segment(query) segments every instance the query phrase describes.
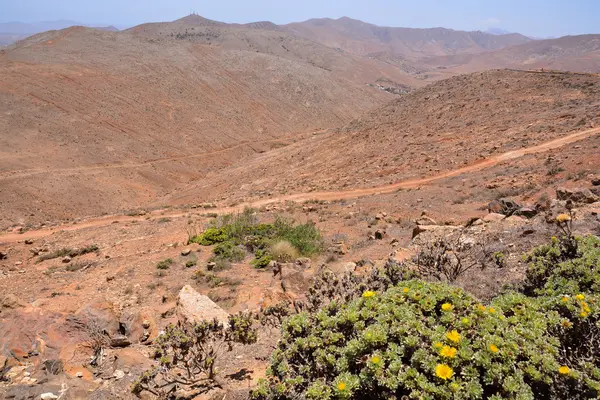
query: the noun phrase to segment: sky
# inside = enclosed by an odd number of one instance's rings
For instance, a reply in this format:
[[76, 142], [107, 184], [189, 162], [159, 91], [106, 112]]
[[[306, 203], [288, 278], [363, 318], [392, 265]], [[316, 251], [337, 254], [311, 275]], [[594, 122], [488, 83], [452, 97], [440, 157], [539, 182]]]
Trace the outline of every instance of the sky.
[[146, 22], [170, 21], [186, 15], [193, 11], [207, 18], [227, 22], [241, 23], [266, 20], [281, 24], [323, 17], [337, 18], [346, 16], [379, 25], [423, 28], [444, 27], [459, 30], [485, 30], [493, 27], [536, 37], [554, 37], [590, 33], [600, 33], [600, 0], [360, 0], [154, 0], [0, 0], [0, 22], [18, 21], [31, 22], [58, 20], [71, 20], [87, 24], [103, 24], [127, 27]]

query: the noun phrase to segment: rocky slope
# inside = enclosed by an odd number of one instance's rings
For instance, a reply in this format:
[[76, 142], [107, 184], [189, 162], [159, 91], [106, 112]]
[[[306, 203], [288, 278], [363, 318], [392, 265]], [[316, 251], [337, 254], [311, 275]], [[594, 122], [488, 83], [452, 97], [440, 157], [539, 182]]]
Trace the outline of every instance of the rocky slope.
[[176, 29], [159, 25], [159, 32], [149, 33], [142, 27], [130, 32], [108, 32], [80, 27], [42, 33], [0, 52], [0, 137], [1, 223], [96, 214], [139, 206], [165, 192], [248, 155], [286, 144], [295, 134], [333, 127], [351, 120], [364, 110], [387, 102], [395, 96], [367, 84], [381, 78], [401, 82], [407, 75], [391, 66], [342, 54], [331, 49], [269, 30], [250, 28], [219, 28], [219, 32], [204, 31], [213, 41], [196, 40], [203, 36], [176, 38], [185, 29], [175, 22]]
[[164, 201], [190, 202], [212, 188], [211, 198], [244, 198], [264, 193], [279, 194], [380, 186], [404, 180], [431, 176], [479, 162], [499, 154], [538, 144], [577, 131], [597, 127], [600, 122], [600, 76], [553, 73], [535, 73], [498, 70], [455, 77], [441, 81], [401, 97], [353, 121], [342, 129], [318, 135], [291, 146], [261, 155], [250, 162], [224, 170], [167, 197]]

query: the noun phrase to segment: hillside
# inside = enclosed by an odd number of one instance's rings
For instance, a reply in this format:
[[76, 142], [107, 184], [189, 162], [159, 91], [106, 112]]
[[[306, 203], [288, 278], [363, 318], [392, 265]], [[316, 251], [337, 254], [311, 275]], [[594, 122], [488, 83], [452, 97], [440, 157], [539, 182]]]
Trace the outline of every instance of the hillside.
[[307, 21], [285, 25], [284, 28], [293, 33], [310, 39], [334, 48], [340, 48], [356, 54], [365, 55], [382, 52], [414, 58], [455, 54], [473, 54], [528, 42], [532, 40], [520, 34], [494, 35], [478, 31], [474, 32], [457, 31], [444, 28], [434, 28], [424, 29], [393, 27], [383, 27], [344, 17], [339, 19], [312, 19]]
[[[574, 132], [596, 127], [600, 124], [600, 76], [556, 73], [534, 73], [497, 70], [454, 77], [431, 85], [399, 98], [353, 121], [342, 129], [313, 137], [291, 146], [264, 154], [249, 162], [211, 175], [205, 180], [168, 196], [162, 203], [190, 203], [199, 197], [210, 199], [254, 199], [268, 194], [272, 196], [304, 192], [310, 199], [310, 192], [383, 186], [404, 180], [431, 176], [478, 162], [495, 155], [530, 146]], [[593, 158], [593, 149], [588, 149], [589, 156]]]
[[447, 69], [446, 72], [470, 72], [492, 68], [552, 69], [583, 72], [600, 73], [600, 35], [579, 35], [577, 36], [567, 36], [555, 39], [539, 40], [520, 45], [505, 48], [483, 54], [464, 54], [430, 58], [422, 61], [424, 66]]
[[[190, 182], [243, 156], [288, 143], [276, 141], [300, 133], [334, 127], [347, 122], [365, 110], [383, 104], [395, 96], [367, 85], [381, 78], [394, 82], [413, 83], [408, 76], [394, 67], [340, 53], [328, 48], [272, 31], [250, 28], [219, 28], [215, 43], [166, 37], [157, 34], [141, 33], [145, 28], [118, 33], [78, 27], [35, 35], [0, 52], [0, 96], [3, 112], [0, 116], [0, 167], [2, 223], [94, 214], [140, 206], [182, 183]], [[184, 34], [175, 27], [159, 23], [160, 29]]]

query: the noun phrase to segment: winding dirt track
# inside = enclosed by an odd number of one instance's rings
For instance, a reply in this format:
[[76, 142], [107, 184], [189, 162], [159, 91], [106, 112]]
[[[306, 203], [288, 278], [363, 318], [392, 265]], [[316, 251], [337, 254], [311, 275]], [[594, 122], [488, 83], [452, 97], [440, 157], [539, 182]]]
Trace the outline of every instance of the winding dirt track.
[[[470, 165], [421, 179], [402, 181], [394, 184], [377, 187], [342, 191], [300, 193], [271, 198], [240, 204], [234, 207], [217, 208], [208, 210], [208, 212], [222, 214], [240, 211], [247, 207], [259, 207], [274, 203], [289, 201], [300, 202], [310, 200], [338, 200], [354, 198], [377, 194], [385, 194], [393, 192], [399, 189], [413, 188], [443, 179], [481, 170], [495, 165], [502, 162], [507, 161], [531, 154], [540, 153], [561, 147], [595, 135], [600, 133], [600, 127], [575, 133], [534, 146], [508, 152], [476, 162]], [[86, 228], [110, 225], [114, 222], [142, 221], [147, 219], [147, 216], [140, 217], [122, 216], [107, 216], [99, 218], [91, 219], [72, 225], [66, 225], [44, 229], [28, 231], [22, 234], [15, 233], [0, 235], [0, 244], [44, 237], [60, 231], [72, 231]], [[175, 218], [185, 216], [189, 212], [174, 212], [158, 214], [150, 217], [151, 219], [168, 217]]]

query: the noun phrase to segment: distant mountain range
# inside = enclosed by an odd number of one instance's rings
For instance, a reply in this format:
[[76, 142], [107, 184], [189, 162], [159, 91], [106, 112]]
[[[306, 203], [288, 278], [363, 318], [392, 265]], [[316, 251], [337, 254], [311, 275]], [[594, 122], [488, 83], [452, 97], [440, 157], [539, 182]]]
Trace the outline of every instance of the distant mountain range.
[[84, 24], [76, 21], [64, 20], [59, 20], [55, 21], [45, 21], [33, 23], [27, 23], [15, 21], [11, 22], [0, 23], [0, 46], [8, 45], [32, 35], [35, 34], [47, 31], [64, 29], [73, 26], [84, 26], [111, 31], [119, 31], [119, 29], [112, 25], [108, 26], [101, 24]]

